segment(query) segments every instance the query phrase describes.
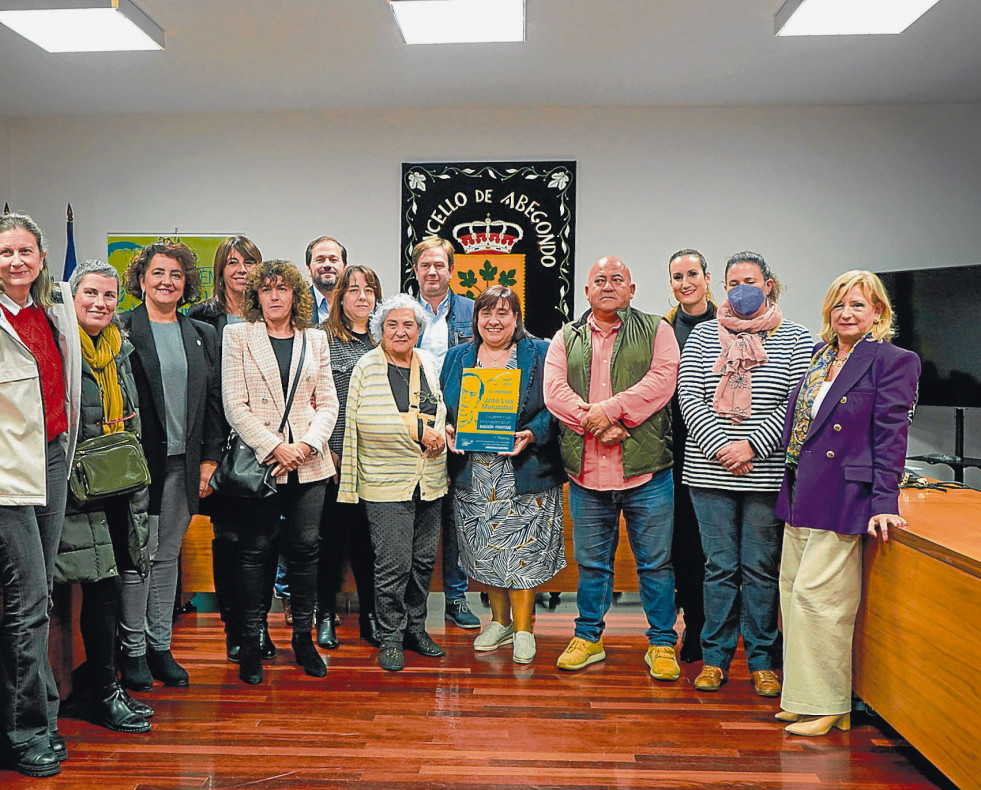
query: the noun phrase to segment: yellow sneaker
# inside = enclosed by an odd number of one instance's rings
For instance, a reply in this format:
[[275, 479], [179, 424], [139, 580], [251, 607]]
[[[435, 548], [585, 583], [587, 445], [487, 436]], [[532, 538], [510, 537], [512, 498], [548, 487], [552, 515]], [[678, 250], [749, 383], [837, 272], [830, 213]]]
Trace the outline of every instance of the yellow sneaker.
[[656, 645], [651, 645], [645, 656], [645, 662], [650, 668], [650, 674], [654, 679], [662, 681], [674, 681], [680, 677], [680, 668], [676, 658], [674, 646]]
[[568, 670], [579, 670], [591, 664], [604, 660], [606, 656], [602, 641], [592, 642], [574, 636], [565, 650], [559, 657], [556, 664], [559, 669]]
[[721, 668], [709, 665], [705, 665], [694, 681], [694, 686], [697, 691], [718, 692], [727, 679], [726, 674]]

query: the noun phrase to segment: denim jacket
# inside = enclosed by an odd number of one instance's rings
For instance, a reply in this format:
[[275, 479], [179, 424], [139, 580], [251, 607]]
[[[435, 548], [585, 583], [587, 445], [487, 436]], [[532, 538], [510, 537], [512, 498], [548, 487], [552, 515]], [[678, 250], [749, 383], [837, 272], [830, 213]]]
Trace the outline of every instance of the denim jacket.
[[[525, 337], [517, 343], [517, 366], [521, 373], [517, 430], [531, 430], [534, 436], [532, 443], [520, 454], [513, 458], [516, 490], [519, 494], [539, 492], [562, 485], [567, 481], [560, 455], [558, 423], [545, 406], [543, 391], [544, 364], [549, 344], [545, 341]], [[441, 376], [441, 386], [447, 409], [447, 423], [455, 425], [459, 406], [463, 369], [476, 366], [477, 348], [471, 341], [450, 349], [445, 359]], [[454, 486], [461, 488], [469, 487], [472, 473], [472, 454], [447, 453], [449, 470]]]

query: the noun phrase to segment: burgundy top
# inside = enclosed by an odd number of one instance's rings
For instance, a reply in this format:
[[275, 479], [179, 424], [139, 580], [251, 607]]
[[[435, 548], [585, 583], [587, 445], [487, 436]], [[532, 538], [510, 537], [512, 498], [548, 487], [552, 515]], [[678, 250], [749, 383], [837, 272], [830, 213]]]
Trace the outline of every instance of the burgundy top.
[[17, 334], [34, 356], [39, 369], [46, 425], [46, 439], [50, 442], [60, 434], [68, 430], [68, 420], [65, 408], [65, 389], [62, 359], [50, 325], [43, 310], [36, 305], [21, 309], [16, 316], [0, 305]]

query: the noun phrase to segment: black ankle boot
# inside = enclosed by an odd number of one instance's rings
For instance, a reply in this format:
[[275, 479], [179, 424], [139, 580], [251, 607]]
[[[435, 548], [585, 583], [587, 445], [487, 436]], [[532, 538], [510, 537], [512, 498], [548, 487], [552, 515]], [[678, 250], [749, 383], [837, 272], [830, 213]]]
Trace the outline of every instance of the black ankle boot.
[[377, 647], [381, 644], [378, 636], [378, 624], [376, 615], [372, 612], [368, 612], [359, 616], [360, 634], [361, 638], [374, 647]]
[[121, 654], [118, 660], [118, 666], [121, 684], [127, 689], [135, 691], [150, 691], [153, 687], [153, 677], [148, 666], [146, 655], [132, 656]]
[[189, 685], [189, 676], [186, 670], [175, 661], [170, 649], [158, 651], [149, 648], [146, 658], [147, 665], [152, 676], [169, 687], [184, 687]]
[[324, 611], [317, 621], [317, 644], [321, 647], [328, 650], [337, 649], [339, 645], [336, 633], [335, 613], [331, 611]]
[[49, 744], [45, 741], [22, 751], [15, 755], [15, 769], [23, 775], [30, 777], [37, 778], [53, 776], [60, 772], [61, 768], [58, 757], [55, 752], [51, 750]]
[[270, 636], [267, 623], [264, 623], [260, 637], [260, 656], [262, 660], [272, 660], [277, 654], [277, 649]]
[[241, 638], [238, 627], [231, 623], [226, 623], [225, 628], [226, 656], [228, 661], [238, 664]]
[[263, 670], [260, 653], [260, 637], [245, 637], [242, 641], [239, 657], [239, 678], [247, 684], [256, 685], [263, 681]]
[[325, 663], [314, 646], [310, 633], [294, 631], [291, 642], [297, 664], [301, 665], [307, 675], [318, 678], [325, 677], [327, 673]]
[[131, 696], [122, 688], [123, 698], [127, 706], [136, 714], [146, 719], [152, 718], [155, 712], [151, 706], [146, 703]]
[[126, 702], [123, 689], [116, 683], [112, 683], [98, 690], [90, 704], [90, 715], [92, 722], [116, 732], [125, 733], [145, 733], [151, 729], [149, 722], [132, 711]]

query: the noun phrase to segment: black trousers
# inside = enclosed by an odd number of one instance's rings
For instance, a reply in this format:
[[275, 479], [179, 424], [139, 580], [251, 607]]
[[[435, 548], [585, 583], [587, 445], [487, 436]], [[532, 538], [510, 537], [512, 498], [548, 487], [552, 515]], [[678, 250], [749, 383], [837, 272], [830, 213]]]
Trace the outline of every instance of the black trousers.
[[349, 558], [356, 584], [361, 616], [375, 612], [374, 587], [374, 552], [372, 548], [370, 530], [364, 501], [353, 504], [337, 502], [338, 486], [329, 478], [327, 485], [322, 516], [320, 523], [320, 543], [318, 577], [318, 612], [336, 612], [336, 598], [342, 584], [345, 557]]
[[290, 584], [294, 632], [309, 632], [313, 626], [313, 613], [316, 601], [319, 528], [325, 493], [325, 480], [302, 484], [294, 471], [272, 497], [254, 501], [239, 537], [237, 597], [242, 640], [258, 639], [265, 618], [264, 587], [268, 564], [279, 532], [281, 550], [287, 561], [287, 577]]

